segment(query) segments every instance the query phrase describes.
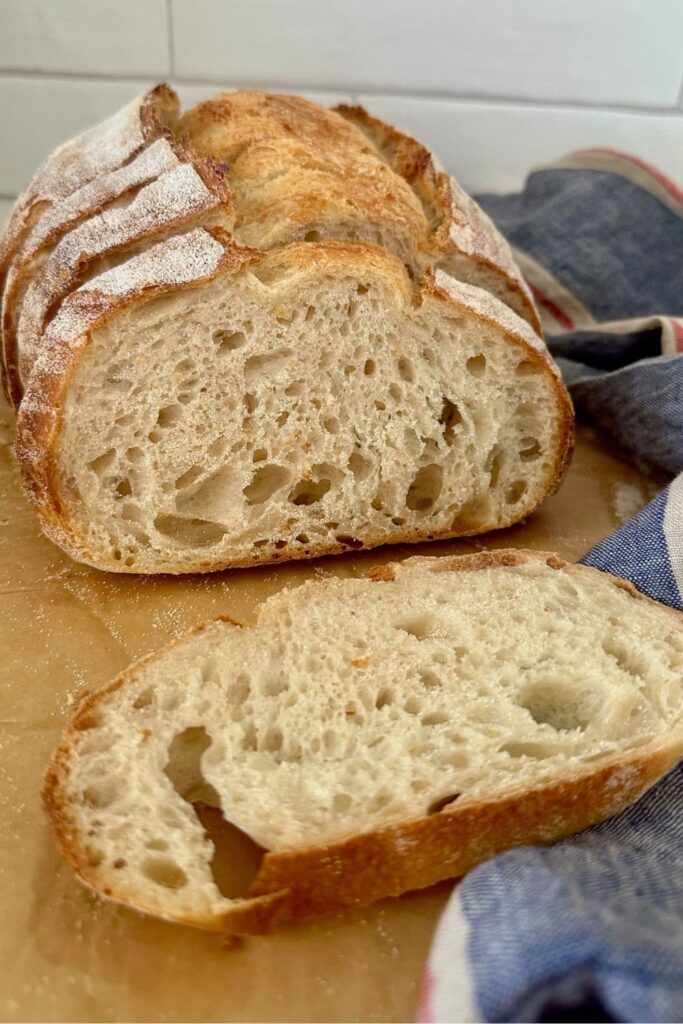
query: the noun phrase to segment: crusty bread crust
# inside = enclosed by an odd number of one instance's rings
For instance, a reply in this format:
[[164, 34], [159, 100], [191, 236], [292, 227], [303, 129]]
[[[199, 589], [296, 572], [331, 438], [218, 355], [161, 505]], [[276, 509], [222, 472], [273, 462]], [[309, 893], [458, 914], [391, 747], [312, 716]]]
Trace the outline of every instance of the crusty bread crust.
[[[459, 877], [489, 857], [517, 846], [552, 843], [616, 815], [640, 797], [683, 757], [683, 731], [680, 727], [664, 741], [654, 742], [621, 756], [615, 756], [558, 783], [540, 785], [532, 789], [514, 789], [494, 799], [454, 799], [441, 810], [430, 815], [388, 825], [329, 844], [266, 853], [249, 897], [228, 910], [212, 915], [181, 914], [172, 919], [188, 924], [230, 934], [266, 932], [281, 921], [326, 914], [431, 885], [443, 879]], [[135, 678], [141, 670], [164, 653], [207, 629], [213, 622], [203, 624], [135, 664], [105, 688], [84, 696], [46, 772], [43, 797], [60, 849], [83, 882], [110, 899], [148, 913], [169, 917], [152, 894], [129, 893], [117, 878], [88, 862], [87, 837], [80, 835], [71, 821], [66, 790], [70, 760], [79, 731], [87, 729], [109, 695]], [[415, 557], [369, 570], [368, 576], [379, 584], [392, 582], [403, 567], [423, 567], [432, 572], [469, 572], [539, 562], [571, 575], [596, 574], [627, 593], [635, 601], [651, 604], [683, 630], [683, 614], [651, 600], [626, 581], [591, 568], [571, 564], [548, 552], [503, 549], [471, 555], [436, 558]], [[220, 618], [239, 626], [235, 619]]]
[[486, 268], [497, 277], [506, 302], [541, 335], [542, 327], [530, 290], [515, 263], [509, 246], [484, 212], [443, 169], [434, 155], [420, 142], [368, 113], [363, 107], [341, 104], [334, 109], [352, 123], [356, 124], [376, 146], [393, 170], [409, 183], [422, 204], [431, 229], [422, 254], [424, 264], [448, 271], [451, 264], [450, 257], [457, 255], [481, 268]]
[[[143, 560], [130, 569], [100, 552], [93, 551], [78, 530], [69, 509], [69, 497], [59, 480], [57, 453], [62, 410], [76, 366], [84, 358], [91, 332], [107, 323], [122, 310], [179, 290], [196, 287], [197, 279], [187, 282], [145, 285], [121, 294], [107, 295], [97, 291], [76, 292], [66, 299], [59, 315], [46, 332], [41, 358], [36, 366], [19, 413], [16, 447], [24, 484], [39, 513], [45, 533], [78, 560], [109, 571], [145, 573], [151, 569]], [[481, 291], [449, 280], [447, 289], [428, 271], [421, 292], [487, 322], [495, 322], [510, 343], [541, 369], [554, 393], [561, 419], [552, 460], [544, 485], [529, 497], [522, 511], [508, 520], [493, 522], [458, 517], [447, 530], [395, 531], [392, 543], [418, 543], [422, 541], [480, 534], [511, 525], [529, 514], [559, 486], [569, 463], [573, 444], [573, 409], [558, 373], [543, 344], [525, 322]], [[281, 264], [307, 271], [312, 266], [339, 270], [358, 275], [371, 271], [384, 277], [389, 288], [409, 303], [412, 297], [402, 263], [379, 247], [358, 243], [338, 242], [293, 244], [266, 256], [253, 250], [240, 249], [228, 241], [205, 282], [224, 274], [234, 274], [248, 264], [259, 261], [261, 273], [266, 266], [274, 271]], [[204, 572], [341, 553], [349, 549], [342, 543], [333, 542], [296, 550], [257, 552], [247, 559], [207, 560], [188, 565], [155, 562], [151, 571], [173, 573]], [[362, 543], [367, 549], [387, 543], [386, 536], [365, 536]], [[206, 232], [207, 239], [226, 240], [220, 231]]]
[[[18, 199], [0, 241], [0, 292], [9, 266], [19, 254], [23, 244], [44, 215], [48, 214], [59, 204], [91, 183], [96, 185], [101, 177], [123, 167], [146, 147], [161, 137], [168, 137], [179, 115], [179, 103], [176, 93], [166, 85], [161, 85], [142, 95], [105, 122], [67, 142], [52, 153], [36, 173], [23, 195]], [[18, 404], [22, 390], [15, 365], [7, 366], [5, 358], [5, 342], [3, 338], [2, 350], [2, 369], [5, 391], [14, 405]], [[71, 220], [66, 216], [60, 234], [68, 229]], [[2, 329], [4, 334], [5, 308]]]

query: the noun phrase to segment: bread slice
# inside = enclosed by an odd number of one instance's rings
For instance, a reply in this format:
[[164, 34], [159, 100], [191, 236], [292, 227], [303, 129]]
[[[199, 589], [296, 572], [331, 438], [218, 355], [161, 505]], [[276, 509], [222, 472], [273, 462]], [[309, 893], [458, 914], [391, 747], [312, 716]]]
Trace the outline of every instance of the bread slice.
[[[166, 918], [226, 931], [262, 930], [278, 918], [318, 914], [425, 886], [463, 873], [492, 854], [522, 844], [551, 842], [614, 815], [633, 801], [683, 756], [683, 616], [645, 597], [621, 580], [541, 552], [501, 551], [457, 558], [418, 558], [378, 568], [362, 579], [320, 579], [280, 593], [263, 604], [256, 624], [248, 629], [226, 619], [203, 625], [83, 700], [47, 772], [44, 797], [63, 852], [86, 883], [107, 897]], [[248, 900], [222, 896], [210, 869], [214, 851], [192, 805], [196, 800], [221, 807], [223, 816], [268, 851]]]
[[410, 280], [402, 263], [383, 249], [359, 243], [292, 243], [266, 255], [199, 230], [163, 243], [92, 280], [67, 298], [45, 334], [44, 345], [20, 410], [17, 451], [47, 532], [75, 557], [102, 568], [133, 572], [192, 572], [311, 556], [388, 543], [481, 532], [510, 524], [529, 514], [560, 479], [570, 450], [572, 415], [568, 397], [544, 346], [527, 323], [482, 289], [457, 282], [441, 271], [427, 274], [419, 290]]

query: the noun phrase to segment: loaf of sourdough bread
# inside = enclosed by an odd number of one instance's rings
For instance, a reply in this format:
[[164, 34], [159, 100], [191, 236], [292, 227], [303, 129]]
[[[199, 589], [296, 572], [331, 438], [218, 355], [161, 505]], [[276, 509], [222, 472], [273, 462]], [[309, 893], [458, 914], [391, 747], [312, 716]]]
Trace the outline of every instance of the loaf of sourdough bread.
[[541, 339], [535, 307], [505, 243], [484, 214], [418, 143], [354, 107], [330, 111], [299, 98], [248, 92], [223, 94], [180, 117], [173, 92], [162, 86], [48, 160], [15, 210], [0, 253], [4, 371], [8, 394], [19, 407], [17, 452], [46, 532], [75, 557], [105, 569], [133, 572], [192, 572], [338, 552], [352, 548], [481, 532], [514, 523], [532, 512], [561, 479], [571, 449], [572, 415], [569, 399]]
[[[671, 767], [683, 755], [683, 616], [642, 596], [629, 583], [544, 553], [505, 550], [457, 558], [419, 558], [379, 567], [363, 579], [320, 579], [280, 593], [263, 604], [255, 626], [242, 627], [228, 619], [208, 623], [129, 669], [108, 687], [83, 699], [46, 776], [45, 799], [63, 853], [86, 884], [111, 899], [172, 920], [232, 932], [265, 930], [277, 919], [329, 912], [458, 876], [485, 858], [510, 847], [556, 840], [620, 812]], [[242, 900], [222, 893], [212, 872], [214, 849], [195, 810], [198, 803], [212, 805], [267, 852], [250, 892]]]

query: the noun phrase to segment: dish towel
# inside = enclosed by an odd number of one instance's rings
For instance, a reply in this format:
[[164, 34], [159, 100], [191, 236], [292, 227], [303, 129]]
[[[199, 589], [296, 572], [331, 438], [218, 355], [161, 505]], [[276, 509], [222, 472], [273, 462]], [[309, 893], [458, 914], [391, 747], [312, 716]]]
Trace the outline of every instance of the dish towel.
[[[521, 194], [477, 198], [510, 241], [539, 306], [551, 350], [560, 365], [580, 417], [589, 419], [622, 445], [636, 462], [650, 464], [674, 479], [645, 509], [585, 555], [583, 562], [631, 580], [640, 590], [673, 607], [683, 608], [683, 192], [655, 169], [628, 155], [606, 150], [582, 151], [531, 173]], [[550, 848], [520, 848], [499, 856], [473, 870], [454, 891], [437, 929], [424, 977], [420, 1020], [429, 1022], [513, 1021], [683, 1021], [683, 766], [678, 767], [625, 814]]]

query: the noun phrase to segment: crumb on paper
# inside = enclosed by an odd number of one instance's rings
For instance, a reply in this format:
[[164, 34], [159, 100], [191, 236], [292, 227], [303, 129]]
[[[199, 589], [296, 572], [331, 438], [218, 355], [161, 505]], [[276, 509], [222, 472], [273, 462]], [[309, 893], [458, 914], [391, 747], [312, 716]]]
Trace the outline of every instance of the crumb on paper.
[[644, 507], [649, 499], [640, 485], [623, 483], [618, 481], [613, 486], [612, 503], [614, 512], [620, 523], [624, 523]]

